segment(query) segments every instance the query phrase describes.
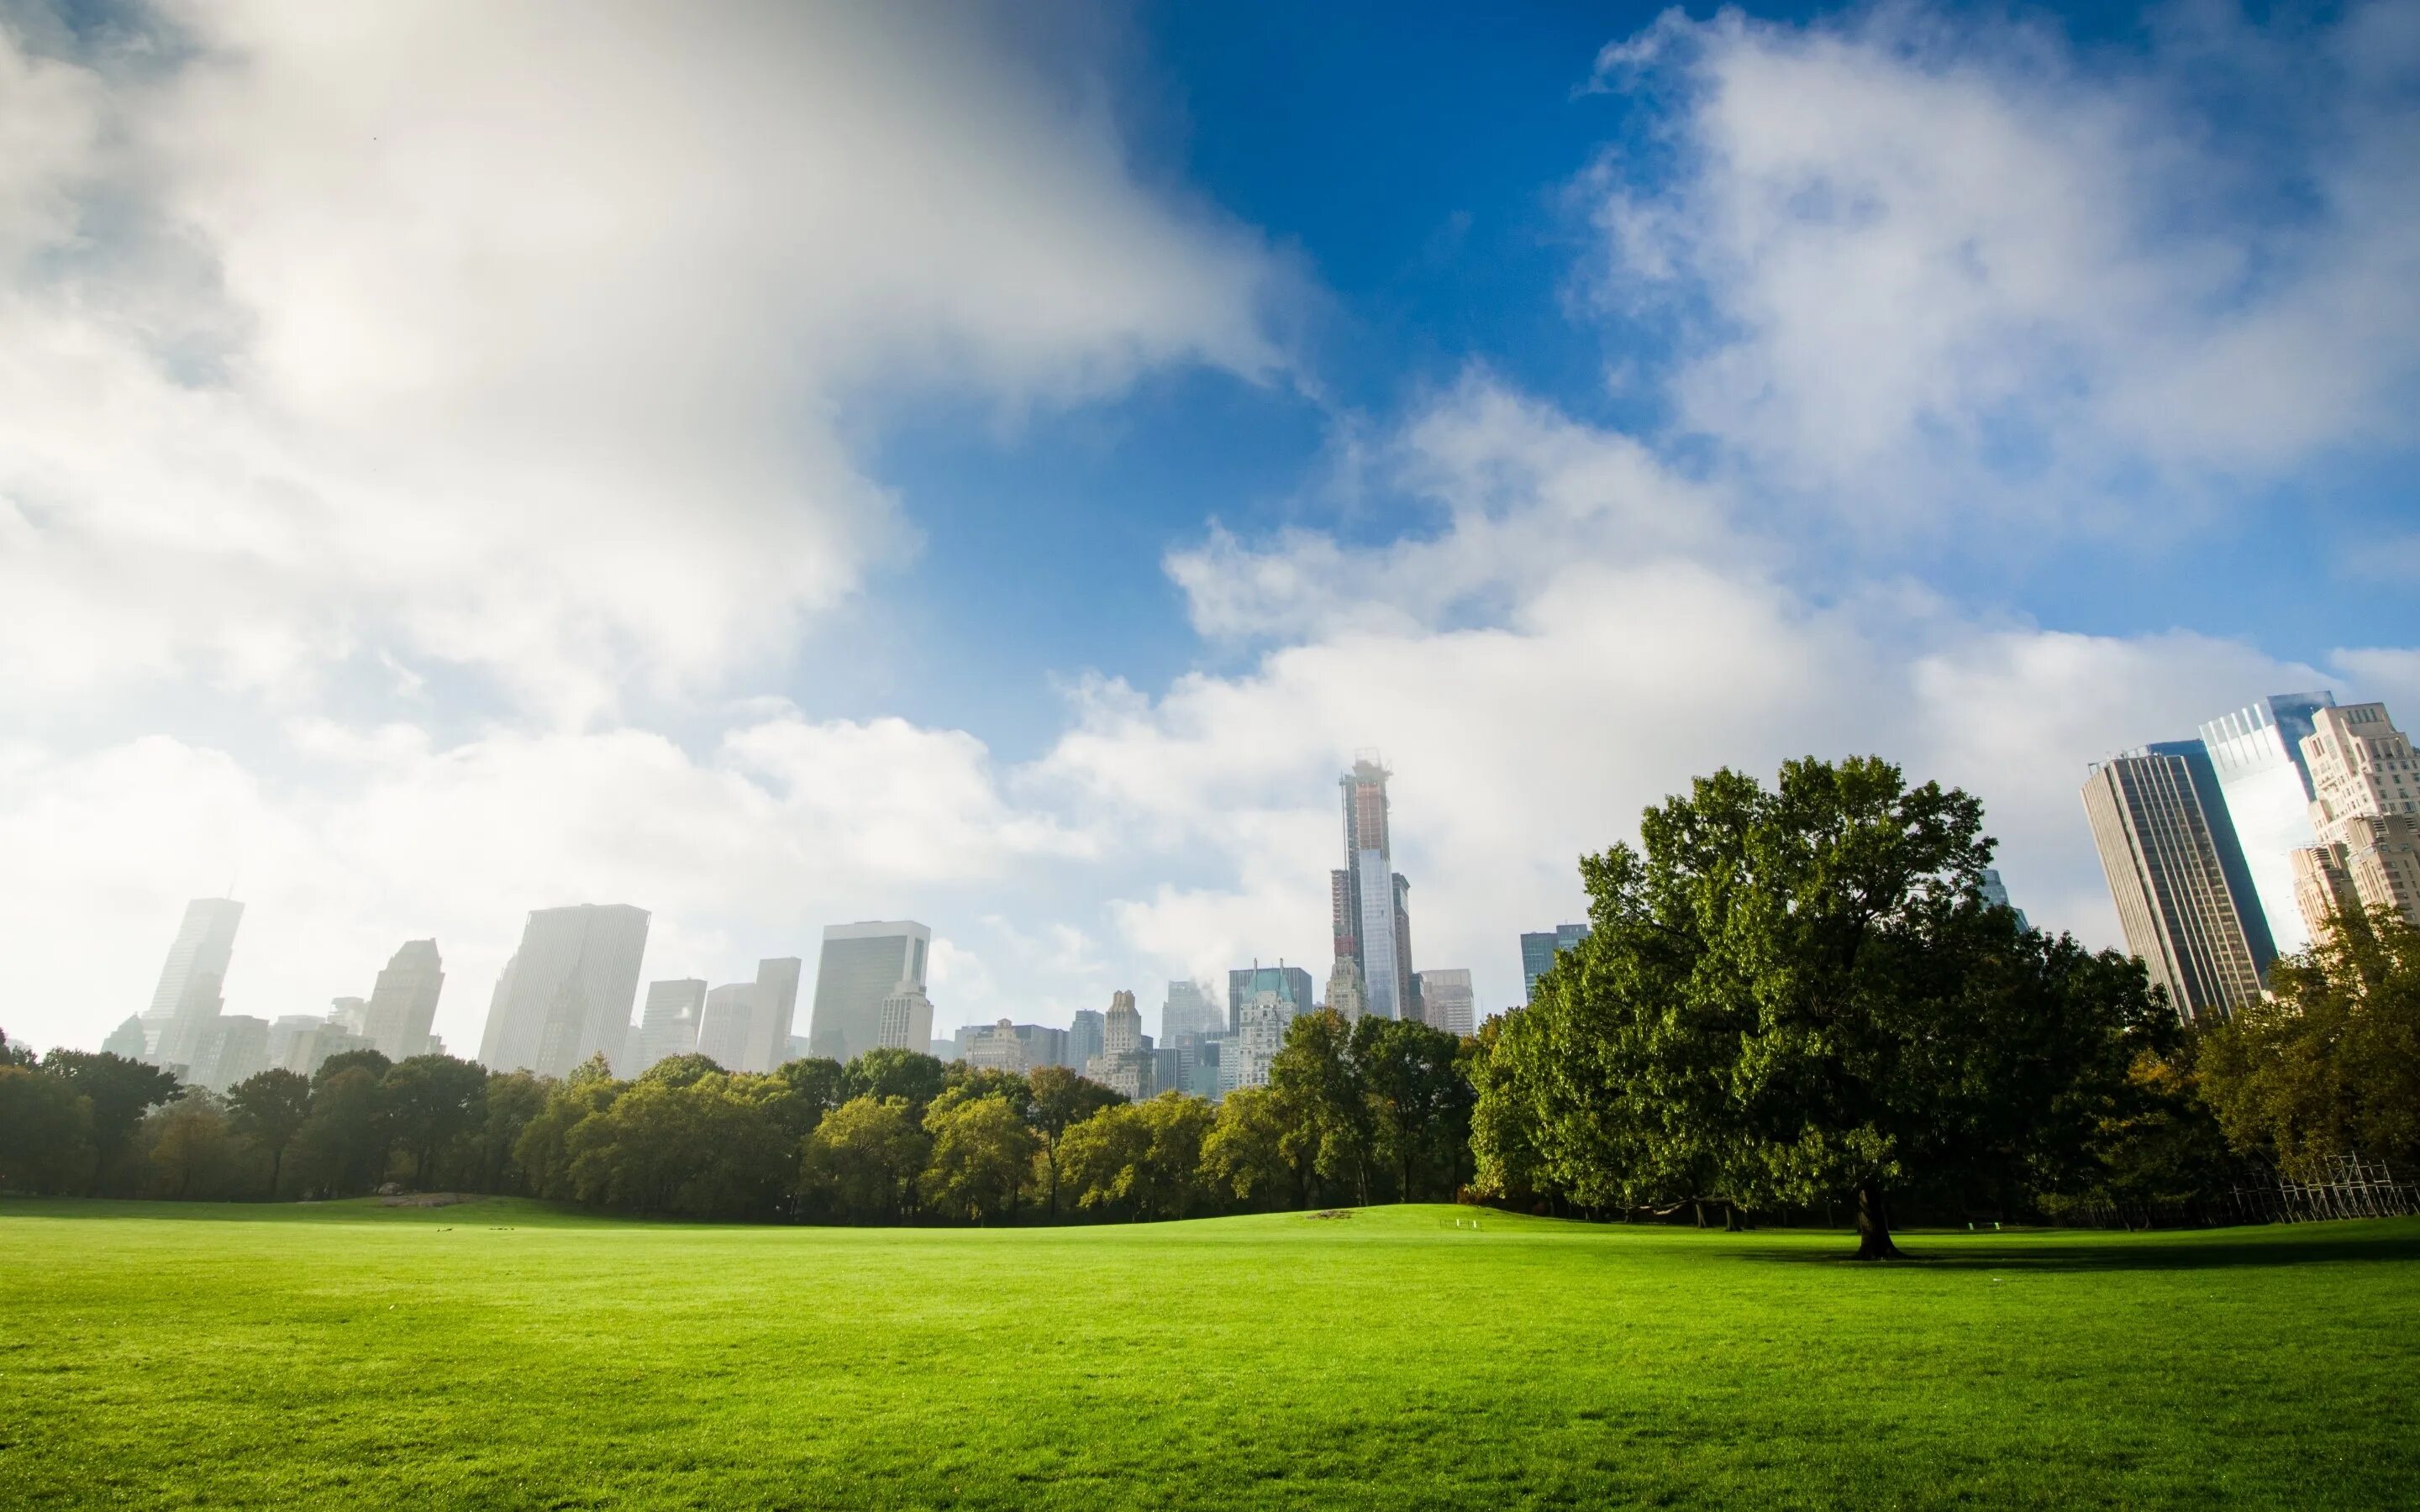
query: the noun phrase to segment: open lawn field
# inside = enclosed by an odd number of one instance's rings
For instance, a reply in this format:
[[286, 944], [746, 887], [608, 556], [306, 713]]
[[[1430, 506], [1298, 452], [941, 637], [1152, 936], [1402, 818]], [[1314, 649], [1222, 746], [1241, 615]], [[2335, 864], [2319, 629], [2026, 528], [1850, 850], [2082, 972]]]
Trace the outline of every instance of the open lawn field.
[[1145, 1226], [996, 1232], [681, 1227], [591, 1218], [490, 1199], [435, 1211], [0, 1201], [0, 1502], [13, 1505], [1327, 1506], [2414, 1506], [2420, 1487], [2420, 1221], [2168, 1234], [1907, 1235], [1911, 1264], [1856, 1266], [1840, 1233], [1723, 1233], [1566, 1224], [1429, 1207]]

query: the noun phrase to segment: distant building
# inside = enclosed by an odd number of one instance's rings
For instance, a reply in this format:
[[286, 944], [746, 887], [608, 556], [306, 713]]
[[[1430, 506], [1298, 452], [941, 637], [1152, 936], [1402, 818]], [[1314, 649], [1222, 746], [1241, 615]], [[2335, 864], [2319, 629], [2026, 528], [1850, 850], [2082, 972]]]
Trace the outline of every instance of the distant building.
[[938, 1059], [947, 1062], [962, 1059], [955, 1038], [947, 1040], [935, 1039], [928, 1041], [929, 1046], [928, 1053]]
[[[1373, 752], [1362, 752], [1340, 780], [1346, 867], [1330, 874], [1334, 956], [1353, 959], [1361, 972], [1366, 1011], [1386, 1017], [1406, 1016], [1416, 1012], [1407, 909], [1408, 882], [1391, 869], [1390, 807], [1386, 786], [1391, 775]], [[1231, 991], [1231, 1029], [1238, 997]], [[1300, 1001], [1306, 1010], [1311, 1001], [1306, 995]]]
[[727, 1071], [744, 1071], [757, 1007], [754, 982], [727, 984], [712, 988], [706, 995], [698, 1027], [695, 1052]]
[[493, 995], [478, 1060], [493, 1071], [528, 1070], [561, 1077], [600, 1051], [610, 1057], [625, 1051], [650, 918], [645, 910], [627, 905], [582, 904], [531, 912], [520, 948], [504, 967]]
[[131, 1060], [139, 1060], [145, 1057], [148, 1048], [140, 1014], [128, 1016], [103, 1041], [101, 1048], [103, 1053], [113, 1054]]
[[667, 1058], [695, 1053], [708, 990], [706, 980], [692, 978], [659, 980], [648, 984], [639, 1024], [630, 1031], [628, 1051], [616, 1067], [620, 1075], [635, 1078]]
[[1979, 889], [1983, 900], [1988, 905], [2009, 909], [2015, 915], [2020, 930], [2029, 930], [2031, 926], [2023, 910], [2013, 905], [2000, 874], [1995, 869], [1984, 868], [1980, 873]]
[[1267, 1086], [1274, 1057], [1282, 1047], [1286, 1026], [1295, 1015], [1274, 991], [1263, 991], [1241, 1009], [1237, 1028], [1219, 1047], [1218, 1067], [1218, 1086], [1221, 1097], [1238, 1088]]
[[444, 977], [435, 939], [405, 941], [378, 976], [365, 1009], [361, 1032], [383, 1054], [396, 1061], [429, 1053], [430, 1032]]
[[2207, 753], [2199, 740], [2152, 745], [2094, 765], [2083, 791], [2084, 803], [2131, 952], [2143, 959], [2152, 981], [2165, 988], [2172, 1005], [2189, 1022], [2223, 1017], [2259, 998], [2273, 949]]
[[992, 1026], [968, 1026], [957, 1031], [957, 1057], [971, 1070], [991, 1070], [1021, 1074], [1034, 1069], [1026, 1041], [1016, 1033], [1017, 1026], [1004, 1017]]
[[845, 1063], [878, 1044], [884, 1002], [905, 984], [924, 991], [931, 933], [926, 925], [904, 920], [861, 922], [825, 928], [809, 1036], [812, 1053]]
[[1153, 1096], [1156, 1067], [1149, 1041], [1141, 1035], [1141, 1022], [1132, 991], [1115, 991], [1111, 1005], [1104, 1017], [1101, 1053], [1087, 1061], [1084, 1076], [1137, 1101]]
[[2319, 843], [2308, 811], [2315, 794], [2301, 743], [2315, 732], [2315, 715], [2335, 705], [2333, 693], [2322, 691], [2273, 695], [2201, 725], [2199, 732], [2274, 948], [2280, 954], [2301, 950], [2309, 939], [2296, 899], [2292, 852]]
[[1469, 969], [1428, 969], [1419, 974], [1419, 995], [1424, 1020], [1431, 1027], [1459, 1036], [1469, 1036], [1475, 1029], [1475, 996]]
[[[315, 1076], [327, 1060], [337, 1055], [376, 1048], [364, 1037], [350, 1029], [324, 1019], [307, 1019], [282, 1041], [285, 1053], [276, 1063], [304, 1076]], [[289, 1024], [290, 1020], [282, 1017], [272, 1028]]]
[[1335, 962], [1326, 984], [1326, 1007], [1337, 1013], [1349, 1025], [1358, 1020], [1367, 1011], [1366, 996], [1357, 963], [1349, 957], [1340, 956]]
[[1199, 982], [1188, 980], [1170, 981], [1163, 1007], [1160, 1038], [1163, 1042], [1171, 1042], [1183, 1035], [1217, 1033], [1222, 1028], [1225, 1016]]
[[2420, 768], [2408, 737], [2397, 729], [2383, 705], [2375, 702], [2315, 710], [2313, 731], [2300, 745], [2316, 794], [2307, 810], [2318, 843], [2296, 850], [2289, 858], [2296, 874], [2298, 911], [2314, 938], [2325, 933], [2341, 913], [2385, 907], [2420, 927]]
[[1520, 939], [1524, 981], [1524, 1002], [1534, 1001], [1538, 979], [1551, 969], [1558, 953], [1574, 949], [1590, 935], [1590, 926], [1578, 923], [1565, 923], [1548, 931], [1521, 933]]
[[1258, 964], [1229, 971], [1228, 1000], [1224, 1026], [1230, 1033], [1239, 1025], [1241, 1009], [1263, 992], [1274, 993], [1288, 1008], [1288, 1018], [1311, 1011], [1316, 1005], [1315, 987], [1309, 972], [1300, 967], [1283, 965], [1263, 966]]
[[1100, 1011], [1078, 1010], [1073, 1013], [1073, 1022], [1068, 1033], [1066, 1064], [1079, 1072], [1104, 1051], [1106, 1017]]
[[1221, 1097], [1221, 1061], [1228, 1040], [1222, 1036], [1202, 1036], [1180, 1044], [1180, 1049], [1187, 1052], [1187, 1057], [1180, 1068], [1182, 1079], [1180, 1089], [1190, 1095], [1216, 1102]]
[[223, 988], [244, 904], [230, 899], [202, 899], [190, 902], [165, 961], [148, 1010], [143, 1016], [151, 1060], [162, 1065], [191, 1065], [201, 1028], [223, 1011]]
[[799, 957], [760, 959], [752, 997], [750, 1035], [743, 1069], [764, 1073], [775, 1071], [789, 1057], [789, 1047], [803, 964]]
[[268, 1069], [269, 1021], [246, 1015], [223, 1015], [205, 1026], [195, 1048], [195, 1057], [187, 1078], [190, 1083], [221, 1093]]
[[877, 1037], [878, 1046], [923, 1051], [932, 1040], [933, 1005], [921, 986], [903, 982], [884, 999]]

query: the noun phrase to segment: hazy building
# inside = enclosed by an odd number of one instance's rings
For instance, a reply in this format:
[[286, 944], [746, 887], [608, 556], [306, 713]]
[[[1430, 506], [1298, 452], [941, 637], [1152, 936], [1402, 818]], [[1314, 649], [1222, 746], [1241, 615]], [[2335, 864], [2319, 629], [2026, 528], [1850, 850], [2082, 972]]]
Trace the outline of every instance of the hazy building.
[[877, 1033], [877, 1046], [923, 1051], [931, 1042], [934, 1007], [922, 986], [903, 983], [883, 1000]]
[[1331, 873], [1332, 933], [1335, 956], [1354, 960], [1360, 972], [1367, 1012], [1388, 1017], [1405, 1016], [1414, 1007], [1407, 900], [1408, 881], [1392, 872], [1389, 803], [1386, 788], [1390, 774], [1373, 752], [1362, 752], [1340, 781], [1346, 867]]
[[2316, 732], [2315, 715], [2335, 705], [2332, 692], [2320, 691], [2274, 695], [2201, 725], [2200, 733], [2275, 949], [2281, 953], [2296, 952], [2309, 941], [2297, 899], [2292, 852], [2319, 843], [2309, 811], [2316, 794], [2301, 743]]
[[404, 942], [379, 975], [365, 1007], [361, 1033], [393, 1061], [429, 1053], [431, 1028], [443, 980], [441, 958], [434, 938]]
[[749, 1040], [743, 1063], [745, 1070], [760, 1072], [772, 1072], [787, 1060], [803, 964], [799, 957], [761, 959], [757, 969]]
[[1098, 1010], [1076, 1010], [1068, 1034], [1065, 1064], [1080, 1072], [1104, 1051], [1106, 1015]]
[[696, 1052], [708, 988], [703, 979], [675, 979], [648, 983], [639, 1024], [631, 1030], [628, 1052], [616, 1068], [620, 1074], [633, 1078], [664, 1060]]
[[1160, 1039], [1171, 1043], [1181, 1036], [1217, 1033], [1221, 1028], [1225, 1016], [1199, 982], [1187, 980], [1170, 981], [1163, 1007]]
[[582, 904], [531, 912], [519, 949], [506, 964], [492, 1000], [478, 1060], [493, 1071], [528, 1070], [561, 1077], [600, 1051], [610, 1058], [625, 1051], [650, 917], [645, 910], [628, 905]]
[[1424, 1020], [1431, 1027], [1460, 1036], [1467, 1036], [1475, 1031], [1475, 997], [1471, 975], [1468, 969], [1429, 969], [1419, 974], [1419, 995]]
[[1036, 1063], [1030, 1057], [1028, 1045], [1010, 1020], [1003, 1018], [992, 1026], [970, 1026], [960, 1028], [957, 1041], [957, 1057], [971, 1070], [991, 1070], [1020, 1074], [1034, 1069]]
[[2144, 961], [2153, 982], [2164, 987], [2176, 1010], [2188, 1021], [2224, 1016], [2258, 998], [2273, 950], [2207, 755], [2198, 740], [2153, 745], [2094, 765], [2082, 796], [2130, 949]]
[[1519, 936], [1524, 978], [1524, 1003], [1534, 1000], [1538, 980], [1551, 968], [1559, 952], [1573, 949], [1591, 933], [1587, 924], [1566, 923], [1548, 931], [1524, 933]]
[[699, 1021], [696, 1052], [727, 1071], [745, 1071], [756, 1005], [755, 983], [731, 983], [712, 988], [706, 995]]
[[928, 1041], [929, 1053], [936, 1058], [947, 1062], [963, 1059], [956, 1039], [948, 1040], [935, 1039]]
[[2012, 903], [2001, 875], [1995, 869], [1983, 868], [1979, 879], [1979, 891], [1985, 903], [1992, 906], [2007, 908], [2015, 915], [2020, 930], [2030, 930], [2031, 926], [2024, 911]]
[[1101, 1053], [1086, 1061], [1084, 1076], [1137, 1101], [1153, 1096], [1156, 1066], [1149, 1041], [1141, 1034], [1141, 1021], [1133, 992], [1123, 990], [1113, 993], [1111, 1005], [1104, 1016]]
[[904, 985], [925, 990], [930, 930], [914, 921], [867, 921], [825, 928], [809, 1034], [811, 1053], [846, 1063], [878, 1044], [884, 1002]]
[[125, 1019], [103, 1041], [101, 1048], [103, 1053], [113, 1054], [131, 1060], [141, 1060], [149, 1049], [140, 1014], [133, 1014]]
[[[304, 1076], [315, 1076], [327, 1060], [337, 1055], [374, 1048], [365, 1038], [349, 1028], [324, 1019], [304, 1019], [281, 1039], [284, 1054], [274, 1063]], [[271, 1029], [291, 1026], [292, 1020], [282, 1017]]]
[[221, 1093], [270, 1068], [268, 1054], [270, 1023], [264, 1019], [243, 1015], [223, 1015], [208, 1023], [200, 1032], [187, 1080], [192, 1084]]
[[1349, 957], [1340, 956], [1335, 962], [1326, 984], [1326, 1006], [1342, 1016], [1348, 1025], [1359, 1019], [1367, 1011], [1366, 994], [1357, 962]]
[[194, 1041], [203, 1026], [222, 1012], [224, 981], [231, 963], [232, 946], [245, 905], [229, 898], [189, 901], [178, 931], [171, 946], [144, 1021], [150, 1058], [163, 1065], [191, 1065]]
[[1288, 1018], [1311, 1011], [1316, 1007], [1315, 987], [1310, 975], [1305, 969], [1281, 964], [1266, 967], [1255, 963], [1252, 967], [1233, 969], [1229, 973], [1227, 1009], [1222, 1026], [1231, 1034], [1239, 1024], [1241, 1008], [1264, 992], [1273, 993], [1286, 1005]]

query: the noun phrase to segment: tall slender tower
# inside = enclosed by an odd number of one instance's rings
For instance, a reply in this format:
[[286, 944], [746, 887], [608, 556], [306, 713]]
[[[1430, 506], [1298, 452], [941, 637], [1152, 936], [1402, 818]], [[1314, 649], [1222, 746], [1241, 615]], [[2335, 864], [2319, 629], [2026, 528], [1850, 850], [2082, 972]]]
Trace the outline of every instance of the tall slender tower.
[[2283, 954], [2302, 949], [2309, 938], [2298, 903], [2293, 851], [2319, 843], [2308, 810], [2316, 794], [2301, 743], [2315, 731], [2315, 715], [2335, 705], [2332, 692], [2319, 691], [2273, 695], [2201, 725], [2200, 733], [2243, 854], [2249, 876], [2276, 949]]
[[2207, 753], [2199, 740], [2156, 744], [2093, 766], [2082, 796], [2130, 949], [2144, 961], [2153, 982], [2164, 986], [2180, 1015], [2190, 1021], [2222, 1017], [2258, 998], [2273, 949]]
[[364, 1011], [364, 1033], [380, 1052], [396, 1061], [428, 1053], [431, 1026], [444, 980], [441, 958], [434, 938], [405, 942], [379, 974]]
[[232, 899], [200, 899], [190, 902], [161, 974], [149, 1010], [142, 1016], [154, 1060], [163, 1065], [191, 1065], [204, 1027], [223, 1011], [223, 981], [231, 963], [232, 945], [245, 905]]
[[610, 1057], [625, 1052], [649, 921], [647, 911], [628, 905], [582, 904], [531, 912], [519, 949], [507, 963], [492, 1000], [479, 1061], [496, 1072], [528, 1068], [545, 1075], [564, 1076], [600, 1050]]
[[1351, 770], [1340, 778], [1346, 867], [1331, 873], [1331, 903], [1337, 957], [1353, 961], [1360, 973], [1366, 1012], [1389, 1019], [1416, 1015], [1408, 936], [1407, 881], [1392, 871], [1387, 769], [1373, 750], [1358, 752]]

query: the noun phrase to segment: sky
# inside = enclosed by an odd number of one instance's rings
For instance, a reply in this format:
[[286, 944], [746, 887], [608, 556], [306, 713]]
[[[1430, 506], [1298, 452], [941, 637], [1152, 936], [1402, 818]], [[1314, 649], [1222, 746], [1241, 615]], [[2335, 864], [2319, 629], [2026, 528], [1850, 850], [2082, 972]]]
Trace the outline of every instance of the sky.
[[244, 900], [225, 1011], [274, 1018], [362, 994], [400, 941], [435, 935], [448, 972], [436, 1029], [467, 1054], [529, 909], [605, 901], [652, 911], [644, 977], [745, 980], [760, 955], [814, 956], [826, 923], [911, 917], [933, 927], [936, 1023], [1063, 1022], [1132, 988], [1153, 1026], [1167, 980], [1283, 959], [1326, 979], [1339, 773], [1364, 748], [1384, 753], [1417, 966], [1470, 968], [1482, 1011], [1519, 1000], [1518, 933], [1585, 916], [1575, 866], [1699, 773], [1869, 751], [1981, 797], [2011, 898], [2040, 926], [2121, 943], [2077, 796], [2086, 764], [2278, 692], [2323, 687], [2419, 718], [2420, 3], [2104, 9], [1326, 6], [442, 4], [0, 4], [0, 943], [12, 965], [0, 1029], [39, 1046], [91, 1046], [147, 1001], [188, 898]]

